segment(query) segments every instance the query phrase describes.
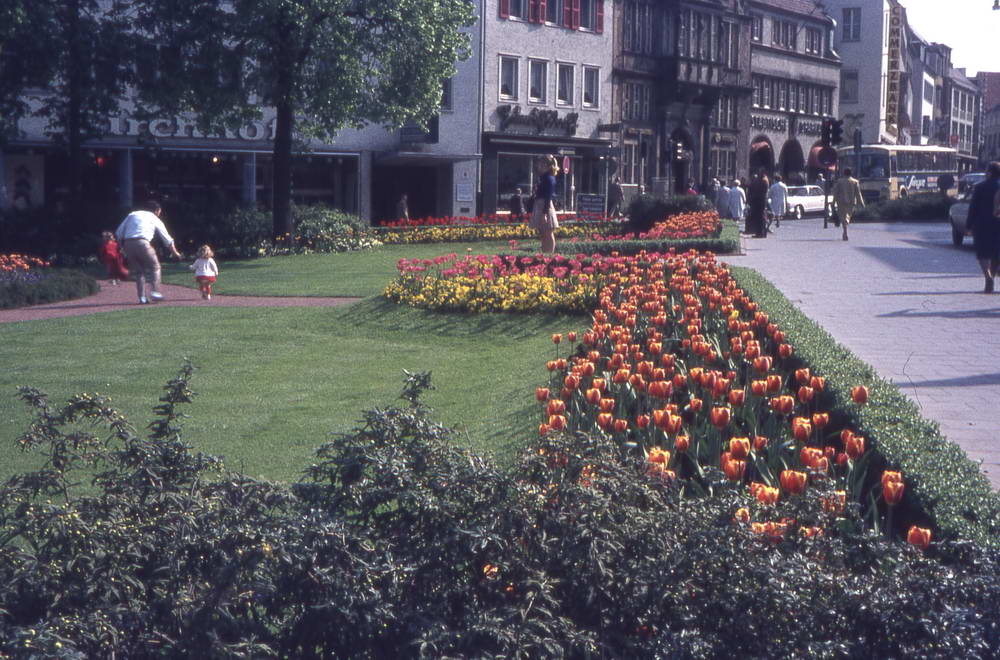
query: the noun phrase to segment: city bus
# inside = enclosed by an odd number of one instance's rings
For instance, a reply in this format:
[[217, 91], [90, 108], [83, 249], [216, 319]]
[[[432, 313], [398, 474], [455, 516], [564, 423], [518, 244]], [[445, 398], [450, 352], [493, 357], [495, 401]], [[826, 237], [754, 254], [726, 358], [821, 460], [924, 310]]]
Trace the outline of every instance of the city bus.
[[838, 167], [841, 171], [848, 166], [859, 180], [866, 203], [882, 200], [899, 198], [914, 194], [940, 192], [940, 184], [947, 183], [947, 194], [956, 195], [958, 175], [956, 149], [935, 146], [871, 144], [861, 146], [860, 158], [851, 146], [838, 148]]

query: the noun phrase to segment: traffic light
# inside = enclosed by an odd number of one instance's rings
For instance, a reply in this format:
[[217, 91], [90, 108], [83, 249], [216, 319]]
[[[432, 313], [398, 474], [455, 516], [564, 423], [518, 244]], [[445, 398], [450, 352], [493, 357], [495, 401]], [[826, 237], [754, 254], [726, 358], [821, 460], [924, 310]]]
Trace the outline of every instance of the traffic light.
[[831, 144], [833, 127], [833, 120], [827, 118], [822, 119], [821, 132], [821, 144], [824, 146], [830, 146]]
[[685, 159], [685, 146], [683, 142], [679, 140], [674, 143], [674, 159], [680, 161]]
[[843, 120], [839, 119], [835, 120], [831, 120], [831, 138], [830, 143], [833, 145], [840, 145], [843, 141]]

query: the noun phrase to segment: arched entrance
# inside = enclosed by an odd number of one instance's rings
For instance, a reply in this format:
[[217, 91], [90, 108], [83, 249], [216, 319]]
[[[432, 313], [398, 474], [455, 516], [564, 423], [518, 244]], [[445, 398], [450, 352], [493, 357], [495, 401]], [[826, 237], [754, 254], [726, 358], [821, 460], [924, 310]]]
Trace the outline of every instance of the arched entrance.
[[774, 172], [775, 162], [774, 152], [770, 140], [765, 136], [757, 136], [751, 143], [748, 174], [751, 177], [764, 168], [769, 175]]
[[795, 181], [805, 176], [805, 160], [802, 147], [797, 140], [790, 139], [785, 142], [782, 149], [779, 160], [779, 170], [783, 177], [787, 181]]
[[821, 151], [825, 148], [820, 142], [816, 142], [810, 149], [807, 165], [807, 174], [808, 182], [816, 181], [821, 173], [828, 182], [831, 178], [832, 173], [836, 166], [835, 162], [833, 166], [825, 165], [821, 162]]

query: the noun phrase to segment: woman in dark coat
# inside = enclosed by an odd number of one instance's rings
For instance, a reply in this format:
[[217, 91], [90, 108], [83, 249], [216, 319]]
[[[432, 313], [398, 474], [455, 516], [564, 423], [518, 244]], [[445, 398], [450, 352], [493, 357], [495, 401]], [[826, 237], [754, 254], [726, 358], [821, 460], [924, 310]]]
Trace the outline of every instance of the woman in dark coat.
[[998, 266], [1000, 266], [1000, 218], [994, 217], [994, 200], [1000, 188], [1000, 162], [994, 161], [989, 164], [986, 172], [987, 178], [975, 186], [969, 206], [967, 223], [972, 231], [976, 255], [985, 278], [984, 293], [992, 293], [994, 289], [994, 279], [998, 273]]
[[765, 216], [767, 204], [767, 197], [770, 184], [766, 172], [763, 168], [750, 184], [748, 198], [749, 213], [747, 223], [747, 233], [753, 233], [756, 238], [766, 238], [766, 229]]

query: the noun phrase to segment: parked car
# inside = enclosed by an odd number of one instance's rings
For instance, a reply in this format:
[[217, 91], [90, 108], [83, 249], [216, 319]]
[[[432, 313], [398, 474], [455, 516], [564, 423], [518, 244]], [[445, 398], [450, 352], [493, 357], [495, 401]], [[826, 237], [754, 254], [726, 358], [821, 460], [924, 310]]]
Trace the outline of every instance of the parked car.
[[970, 188], [951, 205], [949, 209], [949, 218], [952, 230], [952, 238], [954, 246], [961, 246], [963, 242], [964, 237], [971, 235], [971, 230], [969, 229], [967, 221], [972, 191]]
[[814, 185], [807, 185], [803, 186], [788, 186], [788, 202], [789, 214], [796, 219], [801, 219], [805, 214], [820, 213], [824, 213], [825, 209], [825, 199], [823, 190], [820, 186]]
[[985, 180], [986, 176], [985, 172], [970, 172], [959, 178], [958, 194], [971, 193], [972, 188], [977, 184]]

